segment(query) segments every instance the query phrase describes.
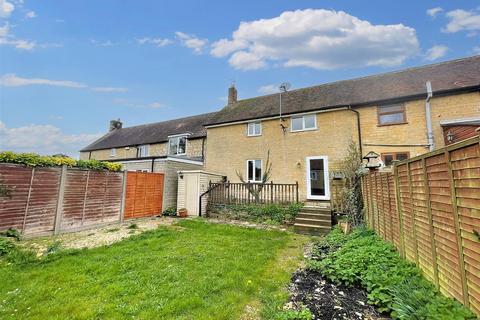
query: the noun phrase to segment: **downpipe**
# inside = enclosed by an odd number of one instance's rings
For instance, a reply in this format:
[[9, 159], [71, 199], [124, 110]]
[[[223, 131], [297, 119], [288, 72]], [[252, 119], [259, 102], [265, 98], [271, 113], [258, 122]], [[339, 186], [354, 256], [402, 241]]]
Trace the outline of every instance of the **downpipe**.
[[427, 93], [427, 97], [425, 101], [425, 111], [426, 119], [427, 135], [429, 151], [433, 151], [435, 148], [431, 116], [431, 110], [430, 101], [433, 96], [432, 86], [430, 81], [427, 81], [426, 84]]

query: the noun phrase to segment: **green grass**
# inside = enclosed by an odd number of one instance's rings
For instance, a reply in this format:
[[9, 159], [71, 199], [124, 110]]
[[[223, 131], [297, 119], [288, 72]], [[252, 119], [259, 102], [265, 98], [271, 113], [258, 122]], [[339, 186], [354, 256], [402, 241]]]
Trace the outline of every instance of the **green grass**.
[[164, 227], [135, 236], [110, 246], [86, 250], [60, 251], [34, 263], [8, 265], [0, 267], [0, 319], [162, 319], [238, 319], [245, 311], [247, 305], [253, 306], [264, 318], [274, 318], [287, 296], [285, 289], [291, 274], [300, 261], [305, 238], [284, 232], [259, 230], [224, 225], [212, 224], [198, 221], [181, 221], [177, 226]]

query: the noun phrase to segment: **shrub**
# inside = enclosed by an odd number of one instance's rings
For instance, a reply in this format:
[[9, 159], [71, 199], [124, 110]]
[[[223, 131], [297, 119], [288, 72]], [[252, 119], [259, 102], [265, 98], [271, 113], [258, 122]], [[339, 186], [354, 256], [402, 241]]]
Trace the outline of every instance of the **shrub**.
[[36, 260], [36, 255], [33, 251], [22, 249], [15, 245], [14, 241], [10, 238], [0, 237], [0, 261], [3, 260], [15, 264], [24, 264], [29, 263]]
[[20, 240], [20, 236], [21, 238], [19, 231], [13, 228], [10, 228], [5, 231], [1, 232], [0, 231], [0, 236], [8, 237], [13, 238], [16, 240]]
[[13, 242], [10, 239], [6, 238], [0, 237], [0, 257], [2, 257], [10, 253], [14, 250], [15, 246]]
[[43, 156], [33, 153], [16, 153], [8, 151], [6, 152], [0, 152], [0, 163], [8, 163], [23, 164], [31, 167], [42, 166], [59, 166], [66, 165], [70, 167], [76, 167], [97, 170], [121, 171], [121, 164], [102, 161], [94, 160], [77, 160], [64, 156]]
[[299, 311], [293, 310], [281, 311], [276, 317], [277, 320], [310, 320], [314, 319], [312, 313], [307, 309], [305, 308]]
[[164, 216], [176, 216], [177, 214], [177, 212], [176, 207], [172, 206], [173, 207], [170, 207], [163, 211], [162, 214]]
[[392, 312], [392, 316], [401, 319], [474, 319], [473, 315], [459, 303], [443, 296], [437, 292], [433, 285], [423, 278], [419, 269], [412, 264], [402, 259], [391, 244], [386, 243], [371, 231], [364, 228], [357, 228], [349, 235], [344, 235], [337, 231], [332, 232], [317, 248], [328, 247], [337, 249], [332, 251], [322, 252], [322, 260], [313, 260], [308, 263], [310, 267], [319, 271], [332, 281], [353, 285], [359, 285], [367, 290], [369, 302], [377, 306], [381, 312]]
[[236, 219], [252, 221], [264, 223], [280, 224], [293, 222], [298, 212], [304, 204], [289, 204], [287, 205], [271, 204], [262, 205], [258, 204], [244, 204], [242, 205], [227, 205], [220, 214], [230, 215], [232, 218]]

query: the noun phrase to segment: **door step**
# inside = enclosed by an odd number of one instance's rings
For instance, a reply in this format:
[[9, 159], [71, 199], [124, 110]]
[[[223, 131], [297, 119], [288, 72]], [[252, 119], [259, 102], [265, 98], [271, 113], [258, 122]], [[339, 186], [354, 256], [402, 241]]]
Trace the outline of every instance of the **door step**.
[[294, 226], [294, 230], [299, 233], [314, 235], [324, 235], [330, 232], [332, 224], [332, 219], [331, 210], [326, 208], [314, 207], [310, 206], [306, 206], [301, 208], [298, 213], [295, 220]]
[[294, 226], [294, 231], [302, 234], [317, 235], [315, 236], [325, 235], [329, 233], [332, 227], [314, 225], [306, 224], [295, 223]]

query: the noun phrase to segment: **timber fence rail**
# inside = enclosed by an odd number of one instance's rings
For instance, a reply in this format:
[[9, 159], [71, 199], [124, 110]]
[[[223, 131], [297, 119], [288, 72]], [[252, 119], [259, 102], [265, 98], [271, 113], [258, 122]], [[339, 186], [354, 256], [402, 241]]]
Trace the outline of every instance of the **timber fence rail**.
[[269, 183], [239, 183], [224, 182], [220, 183], [210, 183], [208, 199], [208, 204], [213, 205], [220, 204], [224, 205], [239, 204], [274, 204], [272, 203], [282, 204], [295, 203], [299, 201], [298, 187], [298, 183], [289, 184]]
[[163, 189], [163, 174], [155, 173], [117, 172], [81, 169], [66, 167], [30, 167], [16, 164], [0, 163], [0, 186], [6, 195], [0, 196], [0, 231], [12, 228], [17, 230], [24, 236], [35, 236], [70, 232], [123, 221], [124, 218], [133, 218], [157, 215], [161, 213]]
[[443, 293], [460, 301], [480, 316], [480, 137], [475, 137], [439, 150], [397, 163], [392, 172], [374, 171], [363, 177], [362, 184], [366, 219], [368, 226], [384, 239], [394, 244], [403, 257], [415, 263], [429, 280]]

